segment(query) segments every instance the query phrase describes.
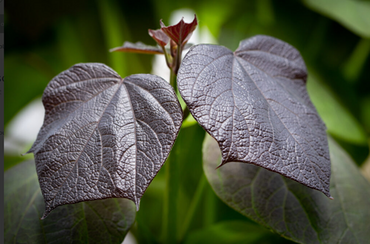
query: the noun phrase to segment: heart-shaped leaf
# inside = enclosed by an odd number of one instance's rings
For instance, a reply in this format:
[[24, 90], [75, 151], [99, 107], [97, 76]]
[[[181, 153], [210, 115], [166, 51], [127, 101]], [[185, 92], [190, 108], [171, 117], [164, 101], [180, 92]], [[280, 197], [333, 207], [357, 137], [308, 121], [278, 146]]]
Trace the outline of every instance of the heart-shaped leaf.
[[237, 211], [279, 234], [298, 243], [367, 243], [370, 238], [370, 213], [369, 209], [370, 203], [370, 184], [361, 174], [356, 166], [347, 154], [338, 145], [333, 139], [329, 139], [330, 153], [332, 164], [331, 191], [335, 200], [330, 200], [318, 191], [311, 189], [278, 174], [250, 164], [232, 162], [216, 170], [214, 169], [221, 161], [221, 153], [216, 141], [207, 134], [203, 148], [203, 165], [206, 176], [216, 194], [226, 203]]
[[4, 177], [5, 190], [4, 199], [5, 206], [4, 223], [4, 237], [5, 243], [121, 243], [135, 220], [135, 206], [129, 199], [109, 199], [99, 200], [63, 206], [58, 208], [49, 215], [47, 219], [40, 221], [45, 206], [38, 182], [34, 160], [24, 162], [5, 172]]
[[329, 197], [330, 167], [330, 161], [324, 124], [318, 115], [308, 96], [305, 85], [306, 81], [306, 68], [299, 52], [290, 45], [277, 39], [266, 36], [256, 36], [241, 42], [239, 47], [234, 53], [225, 47], [214, 45], [198, 45], [191, 48], [185, 57], [178, 73], [178, 88], [192, 115], [205, 129], [213, 137], [217, 140], [222, 151], [222, 164], [233, 161], [251, 163], [281, 174], [310, 187], [321, 191]]
[[45, 119], [36, 141], [29, 152], [34, 152], [39, 181], [46, 205], [44, 217], [57, 206], [84, 201], [117, 197], [128, 198], [135, 202], [138, 208], [140, 198], [165, 161], [171, 149], [180, 128], [182, 120], [182, 111], [173, 88], [164, 80], [158, 76], [142, 74], [134, 75], [122, 79], [116, 72], [103, 64], [92, 63], [88, 64], [77, 64], [55, 77], [47, 86], [43, 95], [43, 103], [45, 107]]
[[129, 52], [134, 53], [153, 54], [163, 54], [163, 50], [161, 48], [144, 44], [141, 42], [132, 43], [127, 41], [120, 47], [117, 47], [110, 50], [112, 52]]

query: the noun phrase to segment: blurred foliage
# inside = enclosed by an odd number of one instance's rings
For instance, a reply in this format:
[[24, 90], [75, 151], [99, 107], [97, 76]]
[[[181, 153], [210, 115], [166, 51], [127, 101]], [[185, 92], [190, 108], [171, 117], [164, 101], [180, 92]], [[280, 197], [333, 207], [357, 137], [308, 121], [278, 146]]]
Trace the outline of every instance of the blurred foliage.
[[370, 1], [363, 1], [343, 0], [339, 1], [335, 0], [327, 0], [323, 1], [319, 0], [305, 0], [304, 3], [310, 8], [337, 21], [342, 24], [350, 30], [357, 34], [366, 38], [370, 38], [370, 18], [368, 17], [370, 10]]
[[[193, 0], [183, 1], [161, 0], [126, 1], [111, 0], [101, 1], [74, 0], [56, 1], [34, 0], [14, 0], [5, 2], [5, 31], [7, 35], [7, 47], [4, 54], [6, 75], [5, 90], [5, 126], [25, 106], [36, 97], [40, 97], [48, 82], [56, 75], [76, 63], [85, 62], [100, 62], [111, 66], [123, 77], [136, 73], [150, 73], [153, 56], [136, 54], [110, 53], [109, 49], [121, 45], [125, 41], [141, 41], [147, 44], [155, 45], [146, 30], [159, 28], [159, 19], [168, 24], [172, 11], [182, 8], [193, 9], [197, 15], [200, 27], [207, 27], [221, 45], [234, 49], [238, 46], [240, 40], [259, 34], [271, 35], [295, 46], [301, 53], [309, 69], [308, 89], [314, 103], [328, 128], [328, 132], [346, 149], [360, 166], [369, 154], [370, 118], [370, 44], [369, 27], [370, 15], [365, 7], [353, 6], [362, 1], [343, 1], [343, 6], [334, 1], [325, 1], [325, 5], [316, 3], [323, 1], [269, 0]], [[202, 199], [201, 204], [192, 204], [194, 195], [203, 174], [201, 163], [201, 140], [205, 132], [197, 125], [191, 125], [183, 129], [177, 141], [182, 170], [179, 185], [177, 222], [180, 227], [185, 220], [189, 206], [195, 206], [193, 219], [187, 233], [192, 233], [187, 241], [201, 241], [205, 233], [215, 233], [225, 221], [243, 221], [246, 226], [252, 224], [248, 219], [228, 207], [215, 196], [207, 182], [204, 186], [206, 194], [201, 195]], [[161, 243], [161, 225], [163, 198], [165, 186], [164, 168], [153, 181], [143, 198], [133, 231], [140, 243]], [[18, 163], [19, 157], [5, 157], [7, 168]], [[264, 239], [263, 243], [279, 243], [285, 241], [274, 235], [271, 239]], [[241, 237], [239, 232], [235, 240], [248, 240], [247, 236]], [[255, 227], [243, 234], [252, 233]], [[257, 233], [262, 233], [266, 230], [262, 229]], [[198, 231], [204, 229], [203, 233]]]

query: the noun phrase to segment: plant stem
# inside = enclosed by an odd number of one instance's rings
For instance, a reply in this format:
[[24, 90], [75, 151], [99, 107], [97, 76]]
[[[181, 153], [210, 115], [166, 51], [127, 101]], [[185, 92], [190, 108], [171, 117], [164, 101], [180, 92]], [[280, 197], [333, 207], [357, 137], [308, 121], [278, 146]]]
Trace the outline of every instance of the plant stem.
[[204, 174], [203, 173], [199, 181], [198, 185], [191, 202], [190, 206], [186, 215], [186, 218], [183, 225], [180, 233], [178, 239], [179, 242], [183, 241], [183, 239], [189, 228], [195, 216], [196, 211], [200, 205], [201, 204], [201, 200], [204, 194], [204, 191], [206, 187], [207, 183], [207, 181]]
[[164, 243], [176, 243], [177, 219], [177, 196], [179, 185], [178, 167], [176, 164], [176, 152], [174, 147], [171, 152], [169, 157], [166, 162], [166, 172], [165, 170], [166, 178], [166, 188], [164, 201], [163, 218], [163, 227]]
[[177, 93], [177, 83], [176, 81], [177, 77], [175, 73], [171, 70], [170, 75], [170, 84], [174, 89], [175, 93]]
[[169, 69], [171, 70], [171, 67], [172, 59], [168, 53], [167, 52], [165, 47], [162, 47], [162, 48], [165, 58], [166, 63]]
[[176, 62], [174, 70], [174, 72], [177, 76], [178, 70], [179, 70], [182, 58], [182, 50], [183, 48], [181, 44], [180, 44], [177, 49], [176, 57], [176, 61], [174, 62]]
[[174, 89], [177, 94], [177, 83], [176, 78], [177, 80], [177, 74], [181, 63], [182, 57], [182, 47], [180, 44], [177, 48], [176, 55], [174, 56], [172, 64], [170, 70], [171, 70], [170, 77], [170, 83], [171, 85]]
[[[178, 143], [175, 143], [166, 162], [166, 188], [164, 200], [163, 221], [163, 231], [164, 239], [165, 243], [176, 243], [177, 231], [177, 202], [179, 186], [179, 172], [180, 170], [177, 164], [177, 160], [178, 152], [177, 148], [179, 147]], [[171, 68], [169, 65], [169, 61], [166, 55], [166, 60], [167, 64], [170, 68], [170, 84], [173, 88], [176, 94], [177, 92], [177, 73], [179, 69], [181, 62], [182, 47], [178, 46], [176, 55], [172, 61]], [[164, 50], [165, 56], [167, 52]]]
[[[164, 243], [176, 243], [177, 229], [177, 198], [179, 186], [179, 166], [177, 165], [177, 161], [178, 149], [177, 151], [178, 144], [175, 143], [166, 162], [165, 166], [166, 170], [165, 172], [166, 176], [166, 187], [164, 199], [163, 220], [163, 227]], [[173, 87], [176, 93], [176, 75], [171, 68], [170, 79], [170, 83]]]
[[190, 113], [190, 111], [188, 107], [186, 106], [183, 111], [183, 119], [186, 120]]

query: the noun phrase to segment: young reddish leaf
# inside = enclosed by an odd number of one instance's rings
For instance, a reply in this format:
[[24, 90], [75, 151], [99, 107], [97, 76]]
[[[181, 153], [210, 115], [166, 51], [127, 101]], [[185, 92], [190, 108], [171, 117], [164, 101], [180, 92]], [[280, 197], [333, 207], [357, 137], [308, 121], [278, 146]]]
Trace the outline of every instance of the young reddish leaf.
[[266, 36], [256, 36], [241, 42], [239, 47], [234, 53], [225, 47], [214, 45], [198, 45], [191, 48], [185, 57], [179, 70], [177, 78], [179, 91], [194, 118], [202, 125], [209, 134], [217, 140], [222, 152], [222, 164], [229, 162], [240, 162], [251, 163], [281, 174], [314, 189], [320, 190], [329, 197], [330, 167], [330, 160], [325, 126], [310, 100], [306, 90], [306, 69], [303, 59], [297, 50], [290, 45], [280, 40]]
[[91, 200], [110, 198], [127, 198], [135, 202], [138, 208], [140, 199], [168, 156], [179, 131], [182, 121], [182, 111], [175, 92], [168, 82], [157, 76], [144, 74], [132, 75], [123, 79], [112, 69], [103, 64], [94, 63], [76, 65], [56, 76], [47, 86], [43, 95], [43, 102], [45, 109], [45, 119], [36, 141], [30, 150], [35, 156], [37, 172], [41, 189], [46, 203], [45, 217], [57, 206]]
[[183, 19], [181, 19], [181, 20], [178, 24], [166, 27], [162, 21], [162, 19], [160, 22], [161, 28], [165, 34], [166, 33], [177, 45], [182, 46], [186, 44], [186, 43], [190, 38], [197, 25], [197, 20], [196, 15], [194, 15], [194, 19], [191, 24], [185, 23]]
[[150, 28], [148, 31], [150, 36], [162, 47], [165, 47], [169, 41], [170, 39], [161, 29], [155, 30], [151, 30]]
[[123, 44], [123, 46], [110, 49], [111, 52], [128, 52], [135, 53], [154, 54], [163, 54], [163, 50], [161, 48], [153, 46], [146, 45], [141, 42], [132, 43], [127, 41]]

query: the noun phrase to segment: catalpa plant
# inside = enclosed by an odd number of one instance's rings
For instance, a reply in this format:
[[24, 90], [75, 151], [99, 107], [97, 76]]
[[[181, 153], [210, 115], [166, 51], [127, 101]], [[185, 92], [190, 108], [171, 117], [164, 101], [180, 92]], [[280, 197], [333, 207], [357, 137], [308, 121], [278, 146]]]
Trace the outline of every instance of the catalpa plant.
[[[258, 35], [242, 41], [235, 52], [221, 46], [204, 44], [192, 46], [182, 61], [182, 51], [188, 47], [187, 42], [198, 24], [195, 16], [191, 23], [185, 23], [182, 19], [177, 25], [165, 26], [161, 20], [161, 29], [148, 31], [159, 46], [149, 46], [142, 43], [125, 43], [111, 51], [163, 54], [171, 71], [170, 84], [160, 77], [148, 74], [137, 74], [122, 78], [112, 69], [101, 63], [89, 63], [77, 64], [53, 78], [44, 91], [43, 102], [46, 111], [44, 123], [35, 142], [29, 152], [34, 153], [38, 177], [46, 207], [43, 219], [55, 208], [61, 205], [107, 198], [129, 198], [139, 207], [141, 197], [166, 160], [176, 139], [184, 118], [190, 112], [195, 119], [217, 142], [222, 154], [220, 167], [231, 162], [253, 164], [278, 173], [311, 188], [321, 191], [329, 198], [330, 162], [326, 129], [309, 98], [306, 89], [307, 71], [302, 57], [294, 47], [273, 37]], [[177, 97], [177, 88], [187, 107], [182, 109]]]

